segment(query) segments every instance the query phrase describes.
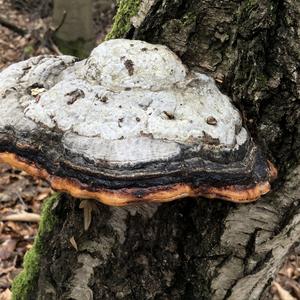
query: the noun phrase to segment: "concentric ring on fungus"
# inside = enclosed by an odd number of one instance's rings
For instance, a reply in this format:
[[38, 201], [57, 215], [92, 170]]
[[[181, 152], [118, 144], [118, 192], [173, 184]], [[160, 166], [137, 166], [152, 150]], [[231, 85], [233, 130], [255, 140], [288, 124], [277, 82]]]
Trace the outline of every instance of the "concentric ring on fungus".
[[270, 190], [270, 181], [276, 177], [277, 171], [254, 143], [243, 125], [240, 114], [229, 98], [220, 92], [211, 78], [203, 74], [187, 70], [178, 57], [165, 46], [151, 44], [141, 41], [120, 39], [104, 42], [93, 50], [89, 58], [81, 61], [69, 56], [40, 56], [12, 65], [0, 73], [0, 160], [48, 181], [54, 189], [67, 192], [75, 197], [96, 199], [106, 204], [119, 206], [135, 202], [166, 202], [181, 198], [203, 196], [209, 198], [219, 198], [235, 202], [247, 202], [254, 201]]

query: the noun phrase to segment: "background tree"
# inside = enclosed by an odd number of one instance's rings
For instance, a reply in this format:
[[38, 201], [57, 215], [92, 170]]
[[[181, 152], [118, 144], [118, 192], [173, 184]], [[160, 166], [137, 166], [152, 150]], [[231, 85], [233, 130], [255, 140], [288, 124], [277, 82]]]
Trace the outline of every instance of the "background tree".
[[55, 41], [63, 53], [82, 57], [87, 56], [90, 51], [94, 48], [96, 40], [96, 33], [93, 21], [93, 0], [88, 0], [84, 1], [78, 0], [72, 0], [68, 1], [60, 0], [55, 0], [54, 2], [53, 21], [57, 30], [55, 34]]
[[270, 283], [286, 254], [297, 246], [300, 236], [300, 177], [299, 152], [300, 106], [299, 102], [300, 84], [299, 73], [300, 63], [300, 5], [298, 0], [246, 0], [242, 1], [170, 0], [121, 0], [113, 28], [108, 38], [124, 37], [145, 40], [149, 42], [165, 44], [178, 54], [188, 66], [206, 73], [214, 77], [222, 90], [232, 98], [243, 113], [245, 123], [253, 136], [278, 166], [280, 175], [272, 193], [255, 203], [247, 205], [236, 205], [224, 202], [201, 199], [193, 200], [189, 199], [161, 205], [145, 205], [116, 208], [98, 204], [89, 229], [85, 232], [83, 228], [83, 214], [78, 201], [64, 195], [56, 196], [47, 202], [39, 235], [32, 251], [27, 256], [24, 273], [14, 282], [14, 299], [226, 299], [268, 299]]

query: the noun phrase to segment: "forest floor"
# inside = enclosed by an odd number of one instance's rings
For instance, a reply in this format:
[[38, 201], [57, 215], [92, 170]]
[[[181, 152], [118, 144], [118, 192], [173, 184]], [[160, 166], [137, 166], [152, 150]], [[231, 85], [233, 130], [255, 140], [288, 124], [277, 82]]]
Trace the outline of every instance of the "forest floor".
[[[25, 252], [31, 248], [35, 236], [37, 232], [42, 202], [46, 198], [53, 192], [45, 182], [31, 177], [4, 164], [0, 164], [0, 288], [0, 300], [11, 300], [11, 284], [16, 275], [22, 270], [22, 263]], [[15, 62], [26, 59], [32, 56], [44, 54], [61, 54], [53, 42], [51, 36], [54, 30], [51, 26], [51, 17], [41, 19], [38, 8], [28, 7], [16, 9], [12, 4], [13, 0], [0, 0], [0, 70]], [[300, 299], [300, 247], [297, 247], [286, 260], [271, 287], [272, 300], [291, 300]], [[97, 38], [100, 43], [110, 29], [115, 8], [113, 4], [110, 12], [101, 15], [95, 20], [98, 30]]]
[[[23, 257], [27, 250], [31, 248], [38, 229], [38, 224], [40, 216], [42, 201], [53, 193], [46, 182], [30, 177], [26, 173], [13, 169], [6, 165], [0, 163], [0, 300], [7, 300], [11, 299], [11, 285], [14, 278], [22, 269]], [[60, 54], [60, 52], [52, 40], [51, 35], [55, 29], [51, 26], [51, 17], [45, 18], [40, 18], [38, 7], [22, 7], [16, 8], [12, 0], [0, 0], [0, 71], [12, 63], [27, 59], [33, 56], [45, 54]], [[99, 16], [95, 22], [98, 28], [97, 37], [97, 41], [100, 42], [110, 30], [115, 9], [115, 6], [112, 4], [111, 10]]]

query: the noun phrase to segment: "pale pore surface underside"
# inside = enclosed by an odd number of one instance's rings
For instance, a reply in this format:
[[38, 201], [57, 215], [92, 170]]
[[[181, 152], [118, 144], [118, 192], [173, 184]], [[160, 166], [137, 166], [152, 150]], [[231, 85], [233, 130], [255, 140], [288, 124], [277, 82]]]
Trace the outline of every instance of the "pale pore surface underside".
[[142, 41], [122, 40], [111, 40], [95, 48], [88, 59], [78, 62], [74, 57], [66, 56], [37, 57], [13, 65], [0, 73], [0, 130], [8, 125], [19, 131], [28, 131], [44, 125], [50, 128], [64, 131], [63, 143], [65, 148], [94, 160], [102, 159], [113, 163], [134, 163], [168, 159], [180, 154], [182, 144], [197, 147], [205, 144], [207, 138], [214, 139], [223, 151], [229, 151], [242, 145], [248, 138], [246, 130], [242, 126], [240, 114], [231, 103], [229, 98], [220, 92], [212, 79], [200, 73], [188, 72], [177, 56], [164, 46], [152, 45]]

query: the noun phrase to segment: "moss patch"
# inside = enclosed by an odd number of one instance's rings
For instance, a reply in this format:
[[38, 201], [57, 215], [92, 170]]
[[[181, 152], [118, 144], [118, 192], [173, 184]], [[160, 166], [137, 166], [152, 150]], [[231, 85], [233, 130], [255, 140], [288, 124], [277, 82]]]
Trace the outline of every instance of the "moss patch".
[[197, 19], [197, 14], [196, 16], [195, 12], [189, 12], [185, 14], [181, 19], [182, 23], [186, 26], [190, 25], [195, 23]]
[[39, 271], [40, 253], [42, 253], [43, 246], [43, 242], [42, 240], [44, 235], [52, 230], [57, 220], [55, 216], [53, 215], [51, 210], [55, 201], [58, 199], [59, 195], [58, 193], [44, 201], [41, 220], [39, 226], [39, 230], [34, 242], [33, 246], [30, 251], [27, 252], [25, 256], [23, 265], [24, 269], [15, 279], [12, 286], [13, 300], [29, 300], [28, 296], [32, 291], [34, 287], [34, 284], [38, 277]]
[[116, 15], [114, 18], [114, 23], [111, 32], [106, 36], [106, 40], [120, 38], [125, 37], [126, 33], [128, 33], [132, 25], [131, 24], [131, 18], [137, 14], [140, 6], [141, 0], [120, 0], [118, 6], [118, 10]]

